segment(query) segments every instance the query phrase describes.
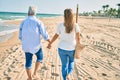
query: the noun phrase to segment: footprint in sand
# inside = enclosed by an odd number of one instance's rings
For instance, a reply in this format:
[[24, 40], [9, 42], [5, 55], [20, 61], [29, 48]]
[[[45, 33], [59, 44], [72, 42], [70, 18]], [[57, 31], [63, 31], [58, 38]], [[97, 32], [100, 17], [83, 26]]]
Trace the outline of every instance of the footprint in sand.
[[52, 76], [58, 76], [60, 75], [56, 73], [52, 73], [51, 72]]
[[115, 77], [118, 79], [116, 80], [120, 79], [120, 75], [119, 74], [115, 74]]
[[96, 68], [100, 68], [98, 66], [94, 66]]
[[96, 80], [92, 78], [93, 77], [89, 77], [88, 76], [89, 80]]
[[81, 65], [85, 65], [85, 63], [81, 63]]
[[90, 65], [91, 67], [100, 68], [98, 66], [94, 65]]
[[103, 73], [102, 72], [102, 76], [107, 76], [107, 74]]
[[51, 66], [54, 67], [56, 66], [52, 64]]
[[4, 80], [11, 80], [11, 77], [5, 77]]
[[40, 69], [47, 70], [49, 69], [45, 66], [44, 66]]
[[61, 67], [61, 65], [57, 65], [60, 67]]

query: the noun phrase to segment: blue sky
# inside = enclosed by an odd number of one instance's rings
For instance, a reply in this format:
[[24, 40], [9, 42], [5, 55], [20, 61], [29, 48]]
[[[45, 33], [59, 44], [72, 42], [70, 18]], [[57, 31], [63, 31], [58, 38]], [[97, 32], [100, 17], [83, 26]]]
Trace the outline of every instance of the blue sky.
[[33, 6], [37, 6], [38, 10], [38, 13], [55, 13], [62, 14], [65, 8], [72, 8], [75, 13], [76, 9], [76, 4], [79, 4], [79, 12], [87, 11], [91, 11], [95, 10], [96, 11], [102, 9], [102, 5], [110, 4], [108, 5], [113, 8], [117, 8], [117, 4], [120, 3], [120, 0], [0, 0], [0, 11], [15, 12], [27, 12], [28, 8], [28, 6], [33, 5]]

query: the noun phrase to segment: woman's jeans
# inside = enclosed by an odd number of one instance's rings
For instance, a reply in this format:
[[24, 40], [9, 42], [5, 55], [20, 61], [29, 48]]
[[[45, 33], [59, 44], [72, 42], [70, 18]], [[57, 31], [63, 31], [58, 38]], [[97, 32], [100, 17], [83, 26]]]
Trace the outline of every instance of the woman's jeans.
[[[25, 52], [26, 63], [25, 64], [26, 69], [31, 69], [32, 63], [32, 58], [33, 54], [28, 52]], [[42, 49], [41, 47], [37, 53], [35, 53], [35, 54], [37, 58], [36, 62], [42, 62], [43, 58], [43, 54]]]
[[58, 48], [58, 52], [61, 60], [62, 66], [62, 72], [63, 80], [66, 80], [66, 76], [69, 74], [71, 74], [74, 68], [74, 56], [75, 50], [69, 51]]

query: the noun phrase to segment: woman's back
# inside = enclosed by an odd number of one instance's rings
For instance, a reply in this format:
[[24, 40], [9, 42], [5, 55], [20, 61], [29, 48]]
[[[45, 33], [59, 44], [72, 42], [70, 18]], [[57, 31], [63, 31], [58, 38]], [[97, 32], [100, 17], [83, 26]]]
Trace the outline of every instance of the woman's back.
[[59, 34], [60, 38], [58, 47], [65, 50], [74, 50], [75, 48], [76, 42], [76, 38], [75, 40], [76, 36], [76, 32], [79, 32], [79, 26], [76, 24], [74, 24], [73, 30], [69, 33], [66, 32], [65, 28], [64, 23], [60, 23], [57, 29], [56, 33]]

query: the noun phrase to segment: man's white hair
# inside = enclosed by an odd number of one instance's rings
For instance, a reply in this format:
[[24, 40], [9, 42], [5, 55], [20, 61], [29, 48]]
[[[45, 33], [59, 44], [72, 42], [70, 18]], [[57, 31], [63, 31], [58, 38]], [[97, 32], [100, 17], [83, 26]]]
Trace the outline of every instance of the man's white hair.
[[29, 6], [28, 14], [31, 15], [36, 15], [37, 7], [33, 6]]

